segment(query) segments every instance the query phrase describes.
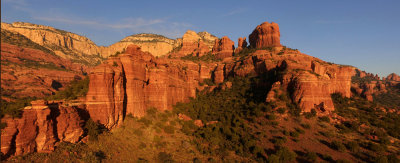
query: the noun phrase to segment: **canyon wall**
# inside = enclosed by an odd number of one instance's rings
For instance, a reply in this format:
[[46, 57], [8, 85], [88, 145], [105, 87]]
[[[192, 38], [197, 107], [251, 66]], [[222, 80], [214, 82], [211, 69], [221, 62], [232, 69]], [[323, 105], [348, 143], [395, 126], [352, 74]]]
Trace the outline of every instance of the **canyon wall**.
[[119, 52], [123, 52], [131, 43], [141, 47], [142, 51], [148, 52], [155, 56], [162, 56], [167, 54], [178, 48], [182, 49], [180, 53], [182, 56], [193, 53], [202, 55], [208, 53], [212, 48], [217, 37], [214, 36], [207, 32], [196, 32], [188, 30], [182, 38], [172, 39], [156, 34], [138, 34], [129, 36], [109, 46], [99, 46], [86, 37], [76, 34], [47, 26], [21, 22], [15, 22], [10, 24], [1, 22], [1, 29], [21, 34], [22, 35], [36, 43], [49, 49], [61, 57], [89, 65], [94, 65], [100, 62], [102, 58], [106, 58]]

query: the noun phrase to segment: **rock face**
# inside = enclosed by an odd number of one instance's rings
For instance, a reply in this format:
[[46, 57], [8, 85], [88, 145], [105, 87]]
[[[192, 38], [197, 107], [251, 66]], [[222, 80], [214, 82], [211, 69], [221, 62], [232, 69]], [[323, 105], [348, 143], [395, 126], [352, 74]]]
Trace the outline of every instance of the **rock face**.
[[[224, 83], [227, 77], [272, 74], [274, 80], [261, 84], [278, 86], [290, 93], [291, 100], [299, 104], [304, 112], [309, 112], [312, 108], [324, 113], [329, 113], [334, 110], [331, 93], [340, 93], [350, 98], [351, 77], [354, 73], [353, 67], [330, 64], [316, 58], [303, 54], [296, 50], [286, 49], [281, 55], [276, 51], [259, 50], [240, 60], [227, 60], [223, 62], [206, 63], [202, 62], [196, 63], [179, 59], [157, 58], [146, 52], [142, 52], [138, 46], [133, 45], [128, 47], [125, 53], [111, 58], [91, 71], [90, 76], [90, 84], [88, 94], [86, 98], [88, 110], [92, 118], [110, 128], [118, 125], [126, 114], [131, 114], [138, 117], [143, 116], [148, 108], [154, 107], [160, 110], [172, 109], [170, 107], [178, 102], [183, 102], [196, 95], [196, 89], [201, 90], [208, 87], [212, 90], [216, 86], [202, 86], [198, 83], [206, 79], [212, 79], [215, 84]], [[268, 102], [273, 102], [275, 94], [265, 97]]]
[[235, 50], [235, 53], [238, 53], [243, 49], [247, 47], [247, 44], [246, 37], [242, 37], [238, 38], [238, 46]]
[[249, 38], [250, 46], [254, 48], [273, 47], [279, 47], [281, 46], [280, 41], [280, 33], [278, 24], [277, 24], [273, 22], [272, 23], [264, 22], [256, 27], [253, 32], [249, 35]]
[[140, 47], [143, 51], [148, 52], [155, 56], [161, 56], [165, 55], [170, 52], [175, 48], [177, 48], [180, 44], [181, 43], [177, 40], [170, 39], [166, 37], [160, 35], [152, 34], [138, 34], [126, 37], [120, 41], [111, 45], [107, 47], [99, 47], [100, 53], [103, 56], [109, 56], [114, 54], [117, 52], [123, 52], [130, 44], [134, 44]]
[[[178, 53], [178, 56], [183, 56], [191, 54], [195, 56], [202, 56], [206, 54], [210, 51], [210, 46], [205, 43], [208, 43], [212, 40], [208, 40], [211, 38], [203, 38], [195, 32], [190, 30], [189, 30], [183, 35], [182, 40], [181, 48]], [[202, 35], [207, 36], [211, 37], [211, 36], [204, 34]]]
[[234, 46], [234, 42], [230, 40], [227, 36], [225, 36], [215, 41], [215, 44], [212, 51], [216, 56], [216, 57], [221, 59], [225, 58], [230, 57], [233, 55], [235, 47]]
[[307, 112], [311, 111], [311, 109], [317, 109], [322, 112], [329, 111], [334, 111], [334, 106], [331, 97], [331, 93], [340, 93], [346, 97], [351, 97], [351, 76], [353, 76], [354, 67], [323, 65], [327, 63], [324, 63], [316, 61], [311, 61], [311, 71], [304, 71], [294, 77], [293, 84], [293, 100], [297, 102], [304, 111]]
[[93, 65], [99, 62], [104, 58], [116, 54], [116, 52], [123, 52], [129, 44], [134, 44], [140, 47], [144, 52], [148, 52], [155, 56], [162, 56], [167, 54], [177, 48], [182, 47], [183, 41], [185, 41], [185, 47], [187, 51], [182, 51], [182, 55], [185, 55], [193, 53], [202, 55], [209, 52], [212, 48], [217, 37], [214, 36], [207, 32], [202, 32], [196, 33], [192, 31], [188, 31], [186, 36], [184, 38], [174, 39], [170, 39], [160, 35], [152, 34], [138, 34], [129, 36], [109, 46], [99, 46], [89, 39], [83, 36], [57, 29], [47, 26], [21, 22], [16, 22], [11, 24], [5, 23], [1, 23], [2, 30], [5, 30], [18, 33], [26, 37], [36, 43], [47, 48], [55, 53], [59, 56], [66, 59], [70, 59], [74, 61], [78, 60], [89, 65]]
[[[87, 107], [92, 119], [106, 125], [106, 127], [111, 128], [119, 124], [124, 116], [128, 114], [139, 117], [143, 116], [148, 108], [153, 107], [162, 110], [170, 109], [174, 103], [186, 101], [190, 97], [194, 97], [198, 86], [198, 81], [201, 80], [201, 72], [208, 71], [204, 66], [193, 63], [179, 60], [155, 59], [150, 53], [142, 52], [138, 46], [133, 45], [128, 47], [125, 53], [110, 59], [103, 64], [92, 70], [89, 76], [90, 78], [89, 91], [86, 98], [87, 103]], [[206, 74], [202, 77], [208, 77]]]
[[1, 28], [9, 31], [18, 33], [26, 37], [34, 42], [51, 50], [59, 56], [66, 59], [76, 60], [80, 60], [81, 62], [85, 62], [89, 64], [94, 63], [101, 61], [99, 51], [97, 45], [87, 38], [79, 35], [61, 30], [56, 29], [52, 27], [41, 25], [32, 24], [30, 23], [16, 22], [11, 24], [1, 23]]
[[54, 150], [55, 143], [59, 141], [64, 141], [74, 143], [78, 142], [83, 133], [83, 121], [78, 113], [77, 108], [71, 107], [62, 107], [57, 103], [48, 104], [44, 101], [33, 101], [31, 107], [26, 107], [23, 111], [21, 118], [17, 118], [5, 117], [1, 119], [1, 123], [6, 123], [7, 125], [1, 132], [1, 152], [7, 157], [34, 152], [46, 152]]
[[389, 74], [386, 78], [386, 80], [391, 81], [399, 81], [400, 83], [400, 76], [394, 73]]

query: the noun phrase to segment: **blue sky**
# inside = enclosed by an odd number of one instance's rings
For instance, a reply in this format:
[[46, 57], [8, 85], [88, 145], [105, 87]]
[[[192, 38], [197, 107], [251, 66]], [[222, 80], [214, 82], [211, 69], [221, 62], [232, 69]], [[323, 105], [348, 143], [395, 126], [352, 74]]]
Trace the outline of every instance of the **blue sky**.
[[129, 35], [140, 33], [156, 33], [172, 38], [180, 37], [189, 29], [197, 31], [207, 31], [219, 37], [227, 36], [237, 43], [237, 37], [247, 37], [255, 27], [265, 21], [279, 23], [281, 32], [281, 44], [297, 49], [304, 53], [335, 63], [355, 66], [363, 70], [385, 76], [392, 72], [400, 74], [400, 0], [283, 0], [279, 2], [275, 0], [219, 1], [173, 1], [141, 1], [121, 0], [117, 1], [91, 0], [1, 0], [1, 16], [2, 22], [12, 22], [19, 21], [47, 25], [88, 37], [97, 44], [106, 46], [114, 43]]

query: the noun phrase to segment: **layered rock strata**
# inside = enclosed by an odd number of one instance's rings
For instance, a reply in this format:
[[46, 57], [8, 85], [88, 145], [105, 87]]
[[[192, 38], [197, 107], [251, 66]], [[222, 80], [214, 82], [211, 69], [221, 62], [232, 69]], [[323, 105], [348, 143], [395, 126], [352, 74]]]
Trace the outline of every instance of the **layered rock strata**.
[[250, 46], [254, 48], [273, 47], [279, 47], [281, 46], [280, 41], [280, 36], [279, 25], [273, 22], [272, 23], [264, 22], [256, 27], [253, 32], [249, 35], [249, 38]]
[[22, 113], [21, 118], [13, 118], [7, 116], [1, 119], [1, 123], [5, 123], [8, 125], [2, 130], [1, 139], [1, 151], [6, 158], [15, 155], [19, 155], [34, 152], [49, 152], [53, 150], [56, 142], [64, 141], [74, 143], [78, 142], [83, 134], [83, 118], [80, 116], [76, 107], [65, 107], [60, 105], [60, 103], [49, 103], [42, 101], [33, 101], [31, 106], [25, 108]]
[[221, 59], [229, 57], [233, 57], [232, 56], [234, 52], [235, 47], [234, 46], [234, 42], [227, 37], [227, 36], [222, 37], [222, 38], [215, 41], [215, 44], [212, 51], [214, 55], [216, 55], [217, 58]]

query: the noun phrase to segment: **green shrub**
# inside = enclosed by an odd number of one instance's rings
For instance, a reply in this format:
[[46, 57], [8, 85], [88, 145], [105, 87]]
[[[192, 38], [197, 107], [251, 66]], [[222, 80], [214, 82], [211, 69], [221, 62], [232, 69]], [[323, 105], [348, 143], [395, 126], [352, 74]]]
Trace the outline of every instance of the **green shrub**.
[[89, 86], [89, 77], [86, 77], [82, 80], [73, 80], [68, 87], [67, 86], [64, 90], [56, 92], [56, 94], [45, 98], [48, 100], [73, 100], [78, 98], [79, 97], [86, 96]]
[[332, 148], [341, 152], [345, 152], [346, 150], [346, 148], [341, 142], [337, 141], [333, 141], [332, 140], [331, 145]]
[[298, 155], [289, 149], [290, 148], [285, 147], [281, 147], [277, 152], [269, 157], [268, 162], [291, 162], [295, 160], [297, 156]]
[[275, 114], [271, 113], [273, 114], [267, 114], [266, 117], [268, 120], [276, 120], [276, 118], [277, 118]]
[[386, 149], [382, 146], [378, 144], [373, 143], [369, 143], [368, 149], [369, 149], [375, 152], [379, 153], [383, 153], [385, 150]]
[[34, 100], [36, 99], [34, 98], [28, 97], [26, 98], [17, 99], [16, 101], [12, 102], [7, 102], [2, 100], [1, 102], [0, 113], [0, 118], [3, 118], [6, 114], [11, 116], [12, 117], [21, 117], [22, 115], [22, 111], [24, 108], [24, 107], [32, 105], [29, 103]]
[[176, 162], [172, 159], [172, 155], [168, 153], [164, 152], [160, 152], [159, 154], [158, 152], [157, 158], [158, 162], [163, 163], [171, 163]]
[[299, 137], [300, 134], [299, 133], [295, 131], [291, 131], [290, 133], [290, 137], [291, 136], [296, 138]]
[[281, 108], [277, 109], [277, 112], [280, 114], [284, 114], [286, 111], [286, 109], [284, 108]]
[[168, 125], [164, 127], [164, 132], [170, 134], [174, 134], [175, 132], [175, 128], [172, 126]]
[[89, 137], [89, 141], [90, 140], [94, 141], [98, 139], [99, 133], [100, 135], [103, 131], [103, 130], [100, 124], [99, 124], [95, 122], [90, 118], [86, 123], [85, 126], [85, 128]]
[[307, 152], [305, 155], [305, 159], [310, 162], [315, 162], [317, 160], [318, 156], [315, 152]]
[[324, 122], [328, 122], [329, 123], [330, 122], [330, 118], [327, 116], [323, 116], [319, 118], [320, 120], [320, 121]]
[[317, 113], [315, 109], [311, 109], [311, 112], [307, 112], [303, 113], [304, 116], [308, 119], [309, 119], [316, 116], [316, 112]]
[[360, 148], [358, 143], [354, 141], [351, 141], [346, 144], [347, 149], [351, 151], [351, 152], [355, 152], [355, 153], [359, 151], [359, 147]]
[[311, 125], [307, 123], [305, 123], [301, 124], [302, 127], [306, 129], [310, 129], [311, 127]]

